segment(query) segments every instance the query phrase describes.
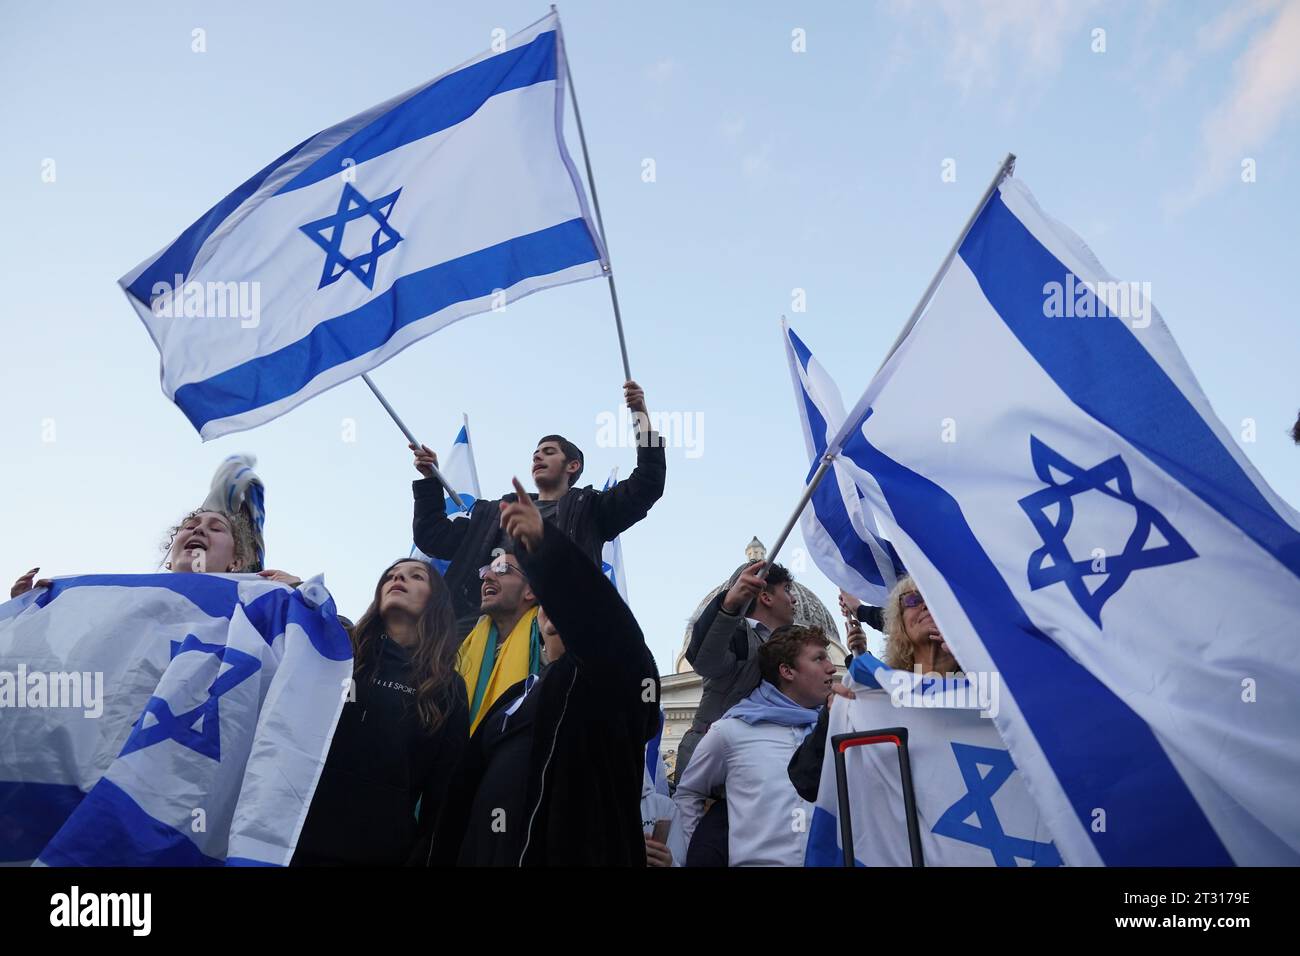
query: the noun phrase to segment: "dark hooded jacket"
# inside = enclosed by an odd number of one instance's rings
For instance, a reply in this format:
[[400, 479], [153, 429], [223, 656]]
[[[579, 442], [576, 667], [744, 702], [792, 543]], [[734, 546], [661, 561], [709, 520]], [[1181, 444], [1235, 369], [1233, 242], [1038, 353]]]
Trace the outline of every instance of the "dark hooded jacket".
[[[499, 531], [500, 501], [514, 502], [514, 492], [498, 500], [474, 502], [468, 518], [451, 519], [447, 513], [443, 486], [433, 477], [413, 481], [414, 508], [413, 541], [425, 555], [450, 562], [444, 577], [451, 594], [461, 637], [469, 633], [479, 617], [480, 591], [478, 569], [490, 562], [492, 549]], [[572, 488], [558, 500], [553, 518], [549, 518], [595, 565], [600, 566], [603, 545], [644, 518], [663, 493], [666, 474], [665, 452], [658, 434], [650, 431], [646, 442], [637, 446], [637, 466], [630, 475], [606, 492], [589, 487]]]
[[414, 702], [414, 679], [407, 650], [384, 636], [376, 668], [356, 680], [355, 700], [345, 703], [294, 855], [294, 865], [400, 865], [410, 862], [424, 863], [431, 832], [455, 766], [468, 743], [468, 705], [463, 680], [454, 673], [441, 702], [445, 718], [432, 735], [421, 724]]
[[530, 737], [513, 772], [524, 782], [520, 831], [512, 844], [518, 848], [518, 866], [642, 866], [646, 863], [640, 808], [646, 743], [658, 732], [659, 696], [657, 669], [634, 616], [596, 565], [556, 527], [545, 522], [543, 539], [536, 551], [516, 553], [533, 589], [564, 643], [565, 655], [545, 667], [518, 709], [527, 681], [514, 685], [494, 704], [471, 739], [445, 799], [430, 859], [435, 866], [465, 863], [462, 851], [478, 791], [489, 770], [490, 740], [498, 723], [514, 708], [512, 719], [529, 707]]

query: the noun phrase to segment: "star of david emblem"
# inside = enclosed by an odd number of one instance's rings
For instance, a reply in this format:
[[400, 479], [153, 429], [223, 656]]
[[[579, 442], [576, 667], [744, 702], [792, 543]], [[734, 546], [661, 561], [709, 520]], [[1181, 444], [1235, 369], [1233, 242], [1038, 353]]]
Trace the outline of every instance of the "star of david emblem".
[[[369, 289], [373, 289], [376, 266], [380, 257], [397, 246], [404, 239], [389, 223], [388, 218], [401, 192], [401, 188], [372, 202], [350, 183], [345, 183], [338, 207], [334, 214], [299, 227], [301, 231], [325, 251], [326, 257], [318, 290], [333, 283], [346, 273], [350, 272]], [[343, 238], [348, 224], [368, 217], [378, 224], [370, 238], [370, 250], [352, 258], [342, 253]], [[363, 223], [353, 229], [365, 229], [368, 224]]]
[[[1063, 581], [1082, 610], [1100, 627], [1102, 607], [1125, 583], [1134, 571], [1188, 560], [1198, 556], [1186, 540], [1154, 506], [1136, 497], [1128, 467], [1119, 454], [1089, 469], [1076, 465], [1032, 435], [1030, 439], [1031, 459], [1036, 473], [1048, 486], [1018, 500], [1045, 544], [1032, 553], [1028, 562], [1028, 581], [1033, 591]], [[1070, 554], [1065, 540], [1075, 516], [1073, 497], [1094, 490], [1132, 507], [1136, 521], [1121, 552], [1101, 559], [1091, 556], [1080, 561]]]
[[[989, 849], [997, 866], [1018, 867], [1017, 858], [1032, 862], [1036, 866], [1062, 866], [1062, 860], [1054, 844], [1010, 836], [1004, 831], [991, 799], [1016, 770], [1007, 751], [952, 742], [951, 746], [967, 792], [943, 813], [931, 830], [935, 834]], [[968, 822], [974, 816], [978, 826]]]
[[188, 652], [211, 653], [219, 662], [216, 675], [207, 690], [207, 699], [195, 708], [175, 714], [168, 701], [160, 696], [151, 696], [121, 751], [121, 757], [170, 739], [214, 760], [220, 760], [220, 717], [218, 707], [219, 699], [257, 671], [261, 664], [256, 657], [224, 645], [204, 643], [190, 633], [183, 642], [171, 641], [171, 659]]

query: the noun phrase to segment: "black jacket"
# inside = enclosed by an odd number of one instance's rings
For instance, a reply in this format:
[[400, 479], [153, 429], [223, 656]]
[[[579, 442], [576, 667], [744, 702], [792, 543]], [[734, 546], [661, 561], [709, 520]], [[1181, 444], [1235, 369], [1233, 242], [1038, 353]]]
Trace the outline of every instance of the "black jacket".
[[[489, 562], [500, 519], [499, 500], [515, 501], [514, 492], [498, 500], [474, 502], [468, 519], [451, 520], [447, 514], [443, 488], [436, 479], [429, 478], [413, 481], [414, 506], [413, 539], [417, 547], [428, 556], [451, 562], [444, 576], [450, 590], [461, 636], [469, 633], [480, 614], [480, 585], [477, 570]], [[665, 452], [658, 434], [651, 432], [647, 443], [638, 445], [636, 469], [607, 492], [588, 486], [570, 489], [558, 502], [554, 522], [596, 566], [600, 565], [602, 545], [644, 518], [663, 493], [666, 474]]]
[[[633, 615], [601, 571], [558, 529], [548, 523], [537, 551], [518, 554], [533, 589], [564, 642], [566, 654], [546, 667], [530, 693], [539, 695], [527, 767], [524, 805], [527, 822], [520, 863], [526, 866], [596, 865], [646, 865], [640, 808], [646, 743], [659, 729], [659, 686], [656, 665]], [[457, 860], [478, 787], [486, 769], [482, 730], [522, 694], [523, 681], [504, 693], [480, 724], [456, 771], [435, 833], [431, 863], [452, 866]]]
[[455, 673], [443, 701], [445, 720], [432, 735], [423, 728], [415, 708], [409, 654], [401, 646], [384, 637], [377, 667], [356, 681], [355, 700], [345, 703], [294, 857], [294, 865], [402, 865], [427, 852], [429, 838], [454, 768], [468, 742], [468, 707], [464, 681]]

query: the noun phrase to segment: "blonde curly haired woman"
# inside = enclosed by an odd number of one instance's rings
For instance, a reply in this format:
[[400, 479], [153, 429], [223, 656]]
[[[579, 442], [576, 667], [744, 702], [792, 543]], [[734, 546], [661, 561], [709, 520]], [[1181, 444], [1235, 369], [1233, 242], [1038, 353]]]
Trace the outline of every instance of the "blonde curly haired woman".
[[943, 637], [913, 579], [908, 575], [897, 581], [884, 608], [883, 630], [886, 637], [884, 664], [896, 670], [919, 670], [923, 673], [956, 674], [962, 670]]

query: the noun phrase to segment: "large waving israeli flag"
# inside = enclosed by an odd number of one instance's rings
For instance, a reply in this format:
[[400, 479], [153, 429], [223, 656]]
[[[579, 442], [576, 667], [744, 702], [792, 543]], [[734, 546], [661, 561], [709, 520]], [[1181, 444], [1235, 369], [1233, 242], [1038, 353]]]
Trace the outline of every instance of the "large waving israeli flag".
[[[832, 464], [831, 472], [821, 481], [800, 517], [800, 527], [808, 550], [819, 569], [836, 585], [862, 600], [883, 606], [898, 577], [905, 573], [894, 547], [877, 533], [851, 473], [838, 460]], [[810, 466], [806, 481], [817, 470], [830, 442], [843, 423], [846, 412], [837, 386], [783, 317], [782, 324], [788, 360]]]
[[[923, 857], [926, 866], [1058, 866], [1063, 864], [1042, 816], [989, 715], [998, 707], [998, 687], [973, 675], [939, 679], [891, 669], [867, 653], [853, 660], [845, 682], [855, 693], [855, 699], [835, 698], [829, 719], [826, 754], [804, 860], [807, 866], [842, 866], [844, 859], [833, 741], [836, 735], [905, 728]], [[855, 864], [862, 866], [908, 866], [912, 865], [897, 745], [884, 741], [845, 749], [845, 769]]]
[[455, 321], [548, 287], [605, 274], [605, 254], [562, 135], [565, 62], [558, 17], [553, 13], [507, 41], [504, 50], [485, 53], [415, 89], [310, 137], [266, 166], [186, 229], [179, 238], [119, 280], [160, 351], [162, 388], [206, 440], [267, 422], [322, 391], [373, 368], [425, 336]]
[[[929, 307], [867, 389], [842, 454], [917, 582], [948, 642], [966, 670], [1000, 673], [1003, 693], [996, 722], [1067, 863], [1137, 865], [1300, 864], [1300, 746], [1300, 515], [1270, 489], [1218, 419], [1142, 286], [1116, 283], [1077, 236], [1045, 215], [1020, 181], [1004, 180], [974, 223]], [[953, 441], [936, 440], [936, 422], [951, 420]]]
[[0, 606], [0, 864], [91, 865], [287, 865], [293, 853], [352, 678], [351, 648], [330, 596], [319, 577], [294, 589], [252, 575], [178, 574], [67, 577]]

